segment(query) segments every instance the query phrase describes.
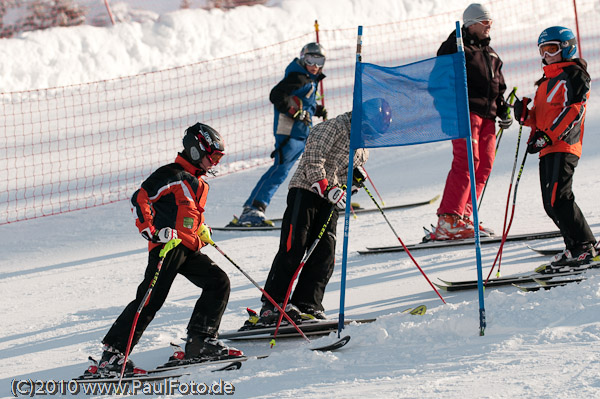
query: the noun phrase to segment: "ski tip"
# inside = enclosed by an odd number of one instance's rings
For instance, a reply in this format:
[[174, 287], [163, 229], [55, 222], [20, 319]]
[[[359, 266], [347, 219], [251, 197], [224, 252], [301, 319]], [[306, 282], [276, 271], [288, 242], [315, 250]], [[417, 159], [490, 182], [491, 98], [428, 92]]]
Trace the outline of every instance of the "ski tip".
[[413, 315], [423, 315], [425, 314], [427, 309], [426, 305], [420, 305], [418, 306], [413, 308], [409, 308], [402, 311], [402, 313], [407, 313]]
[[319, 347], [313, 348], [310, 349], [313, 351], [317, 351], [324, 352], [333, 351], [339, 349], [343, 347], [350, 341], [351, 337], [348, 335], [341, 338], [335, 342], [334, 343]]
[[225, 371], [231, 371], [240, 369], [242, 366], [242, 362], [240, 361], [234, 361], [220, 368], [213, 370], [212, 371], [212, 372]]

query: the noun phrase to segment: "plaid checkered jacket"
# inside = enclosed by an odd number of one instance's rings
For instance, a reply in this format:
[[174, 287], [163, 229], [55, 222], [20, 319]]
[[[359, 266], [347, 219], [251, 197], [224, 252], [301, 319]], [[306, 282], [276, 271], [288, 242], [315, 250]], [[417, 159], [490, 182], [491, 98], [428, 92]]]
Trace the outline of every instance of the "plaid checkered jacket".
[[[350, 141], [351, 112], [347, 112], [332, 119], [327, 120], [314, 126], [306, 142], [306, 148], [296, 171], [289, 184], [289, 188], [297, 187], [311, 191], [311, 187], [314, 183], [326, 178], [329, 184], [341, 186], [346, 184]], [[369, 154], [367, 149], [356, 149], [354, 156], [354, 166], [361, 166], [366, 163]]]

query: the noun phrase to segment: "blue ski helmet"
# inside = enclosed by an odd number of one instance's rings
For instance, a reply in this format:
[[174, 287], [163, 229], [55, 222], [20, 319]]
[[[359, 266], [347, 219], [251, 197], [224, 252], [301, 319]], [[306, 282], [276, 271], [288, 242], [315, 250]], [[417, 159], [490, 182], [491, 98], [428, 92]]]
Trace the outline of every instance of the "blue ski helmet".
[[392, 121], [392, 111], [388, 102], [382, 98], [374, 98], [363, 102], [363, 121], [362, 123], [364, 132], [376, 138], [387, 131]]
[[208, 156], [212, 164], [216, 165], [220, 160], [224, 154], [225, 148], [224, 141], [218, 132], [208, 125], [201, 123], [197, 123], [186, 129], [183, 141], [184, 153], [192, 163], [197, 166], [201, 164], [204, 156]]
[[562, 50], [561, 55], [563, 59], [570, 59], [574, 57], [577, 50], [577, 41], [575, 36], [571, 29], [559, 26], [554, 26], [546, 29], [541, 33], [538, 39], [538, 48], [542, 43], [557, 42]]

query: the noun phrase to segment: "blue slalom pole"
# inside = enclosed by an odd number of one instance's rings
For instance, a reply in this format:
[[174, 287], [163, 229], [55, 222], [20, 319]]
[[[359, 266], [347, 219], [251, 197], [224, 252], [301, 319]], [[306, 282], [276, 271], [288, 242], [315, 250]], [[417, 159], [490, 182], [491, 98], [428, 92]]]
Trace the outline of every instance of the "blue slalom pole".
[[[340, 303], [338, 323], [338, 339], [341, 335], [341, 332], [344, 327], [345, 294], [346, 286], [346, 277], [348, 250], [349, 229], [351, 202], [352, 172], [354, 168], [354, 148], [350, 144], [349, 153], [349, 158], [347, 174], [346, 195], [346, 204], [344, 224], [344, 232], [343, 249], [341, 271], [340, 296]], [[359, 25], [358, 31], [356, 57], [355, 78], [351, 132], [351, 137], [360, 133], [362, 117], [362, 88], [360, 70], [362, 38], [362, 31], [363, 27]]]
[[480, 238], [479, 222], [478, 215], [475, 176], [472, 145], [472, 136], [470, 124], [470, 119], [468, 109], [468, 91], [466, 83], [466, 64], [461, 33], [460, 24], [457, 20], [456, 25], [457, 48], [463, 59], [464, 91], [467, 111], [464, 115], [464, 123], [469, 133], [466, 141], [468, 156], [468, 160], [471, 189], [471, 195], [473, 210], [474, 231], [476, 256], [479, 303], [480, 329], [480, 336], [483, 336], [486, 328], [486, 321], [484, 301], [484, 294]]

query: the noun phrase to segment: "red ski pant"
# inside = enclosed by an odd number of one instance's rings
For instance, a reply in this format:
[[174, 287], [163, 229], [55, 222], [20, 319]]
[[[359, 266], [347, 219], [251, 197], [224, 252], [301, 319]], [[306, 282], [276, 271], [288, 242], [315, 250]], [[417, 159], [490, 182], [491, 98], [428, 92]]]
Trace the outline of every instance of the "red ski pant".
[[[452, 141], [453, 149], [453, 159], [451, 169], [448, 174], [442, 200], [437, 211], [438, 216], [446, 213], [470, 217], [472, 213], [472, 207], [469, 170], [468, 163], [468, 154], [466, 144], [466, 139], [457, 139]], [[474, 166], [477, 198], [479, 198], [492, 169], [495, 156], [496, 139], [495, 130], [495, 122], [491, 119], [487, 119], [470, 112], [471, 133], [472, 137]]]

